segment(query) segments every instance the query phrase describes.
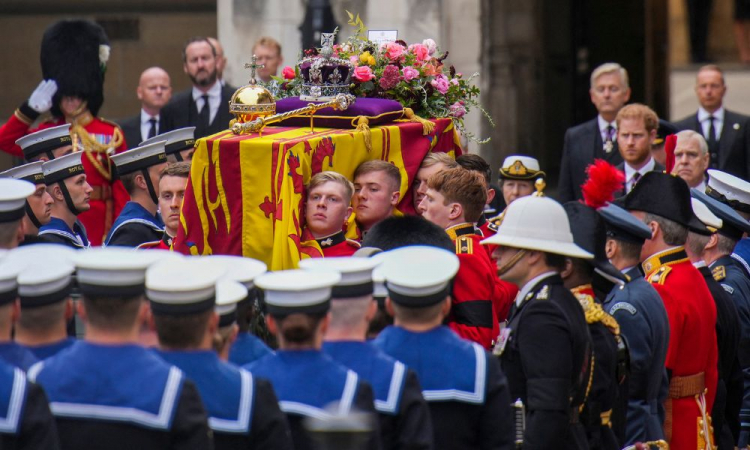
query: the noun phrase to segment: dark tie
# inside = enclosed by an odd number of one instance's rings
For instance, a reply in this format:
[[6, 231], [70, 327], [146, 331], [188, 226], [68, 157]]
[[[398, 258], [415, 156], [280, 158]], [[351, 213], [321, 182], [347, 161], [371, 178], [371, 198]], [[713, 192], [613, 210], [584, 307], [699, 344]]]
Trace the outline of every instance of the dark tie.
[[208, 129], [210, 122], [210, 110], [208, 102], [210, 97], [206, 94], [202, 95], [203, 102], [203, 106], [199, 113], [199, 124], [204, 130]]
[[711, 163], [717, 162], [718, 154], [718, 144], [716, 136], [716, 131], [714, 125], [715, 117], [711, 115], [708, 119], [709, 121], [709, 127], [708, 131], [707, 142], [711, 156]]
[[609, 153], [613, 151], [614, 145], [613, 141], [614, 139], [614, 133], [615, 129], [612, 125], [608, 125], [605, 131], [605, 141], [603, 146], [604, 152]]
[[642, 175], [638, 172], [637, 172], [633, 175], [632, 180], [632, 182], [630, 190], [631, 192], [635, 186], [640, 179]]
[[148, 139], [155, 137], [157, 134], [157, 119], [152, 117], [153, 118], [149, 119], [150, 127], [147, 138]]

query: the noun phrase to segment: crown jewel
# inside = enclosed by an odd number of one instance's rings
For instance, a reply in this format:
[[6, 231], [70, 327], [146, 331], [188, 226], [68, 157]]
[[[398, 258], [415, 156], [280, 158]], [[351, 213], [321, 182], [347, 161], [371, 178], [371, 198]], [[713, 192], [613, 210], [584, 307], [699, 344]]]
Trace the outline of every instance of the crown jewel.
[[298, 63], [299, 70], [303, 79], [300, 92], [300, 100], [307, 101], [323, 102], [332, 100], [338, 94], [348, 94], [351, 77], [354, 67], [350, 61], [344, 59], [333, 57], [334, 53], [333, 49], [335, 34], [335, 33], [322, 33], [321, 40], [321, 49], [318, 55], [305, 58]]

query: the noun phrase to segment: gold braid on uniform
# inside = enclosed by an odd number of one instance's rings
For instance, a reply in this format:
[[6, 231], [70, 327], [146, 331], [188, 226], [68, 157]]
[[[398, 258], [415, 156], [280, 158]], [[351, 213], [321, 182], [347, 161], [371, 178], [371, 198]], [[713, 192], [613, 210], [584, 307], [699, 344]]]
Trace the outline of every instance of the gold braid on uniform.
[[581, 305], [584, 311], [586, 320], [588, 324], [599, 322], [606, 326], [613, 335], [619, 336], [620, 332], [619, 325], [614, 317], [604, 311], [600, 304], [596, 303], [593, 297], [581, 291], [588, 286], [580, 286], [571, 290]]
[[[108, 156], [108, 152], [110, 148], [117, 148], [123, 143], [123, 137], [121, 131], [115, 127], [113, 133], [111, 141], [107, 144], [102, 144], [96, 141], [85, 129], [80, 123], [74, 123], [71, 128], [70, 133], [73, 137], [74, 151], [81, 149], [95, 168], [107, 181], [111, 181], [111, 162]], [[105, 163], [101, 162], [98, 155], [105, 155]]]

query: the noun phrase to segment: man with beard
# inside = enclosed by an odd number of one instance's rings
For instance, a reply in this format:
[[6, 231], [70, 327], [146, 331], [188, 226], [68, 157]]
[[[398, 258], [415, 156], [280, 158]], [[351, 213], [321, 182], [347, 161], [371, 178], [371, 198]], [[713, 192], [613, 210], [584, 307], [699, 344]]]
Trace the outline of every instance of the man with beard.
[[221, 84], [218, 79], [216, 49], [205, 37], [193, 37], [187, 43], [183, 51], [184, 71], [192, 83], [192, 88], [174, 95], [172, 99], [162, 110], [163, 131], [192, 126], [196, 126], [195, 135], [196, 139], [222, 131], [228, 128], [228, 124], [232, 117], [229, 112], [228, 105], [233, 93], [232, 89]]

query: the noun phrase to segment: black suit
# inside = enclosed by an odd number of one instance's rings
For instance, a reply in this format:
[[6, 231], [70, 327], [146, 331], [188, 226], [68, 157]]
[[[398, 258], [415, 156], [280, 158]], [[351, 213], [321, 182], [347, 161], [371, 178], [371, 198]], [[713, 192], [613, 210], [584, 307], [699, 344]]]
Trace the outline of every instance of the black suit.
[[597, 118], [584, 123], [568, 129], [565, 134], [558, 189], [559, 199], [562, 203], [582, 199], [581, 186], [586, 180], [586, 167], [597, 159], [604, 159], [615, 166], [622, 161], [615, 137], [613, 141], [614, 145], [612, 151], [608, 153], [604, 151], [602, 137]]
[[162, 110], [162, 126], [161, 132], [169, 131], [180, 128], [191, 126], [196, 126], [195, 135], [195, 139], [201, 138], [210, 135], [223, 131], [229, 128], [229, 121], [234, 118], [229, 111], [229, 102], [234, 92], [233, 88], [226, 86], [222, 86], [220, 103], [219, 108], [213, 120], [208, 127], [208, 129], [204, 129], [198, 122], [198, 118], [199, 112], [196, 103], [192, 97], [192, 88], [174, 95], [170, 101]]
[[[138, 115], [119, 121], [118, 124], [122, 129], [127, 146], [127, 150], [138, 147], [140, 143], [146, 140], [149, 136], [143, 136], [141, 130], [141, 116], [140, 113]], [[163, 133], [165, 131], [162, 126], [163, 122], [161, 116], [157, 126], [157, 134]]]
[[[750, 117], [729, 111], [725, 109], [722, 130], [719, 139], [719, 148], [718, 155], [711, 154], [710, 163], [710, 168], [725, 171], [746, 180], [750, 180]], [[680, 130], [693, 130], [703, 135], [703, 130], [696, 113], [673, 124]]]
[[[655, 164], [653, 169], [650, 171], [655, 172], [665, 172], [665, 167], [658, 162], [654, 161]], [[623, 196], [628, 192], [625, 192], [627, 188], [627, 174], [626, 176], [626, 182], [625, 186], [623, 190], [615, 191], [614, 196], [616, 199]], [[617, 169], [625, 175], [624, 161], [616, 166]]]

